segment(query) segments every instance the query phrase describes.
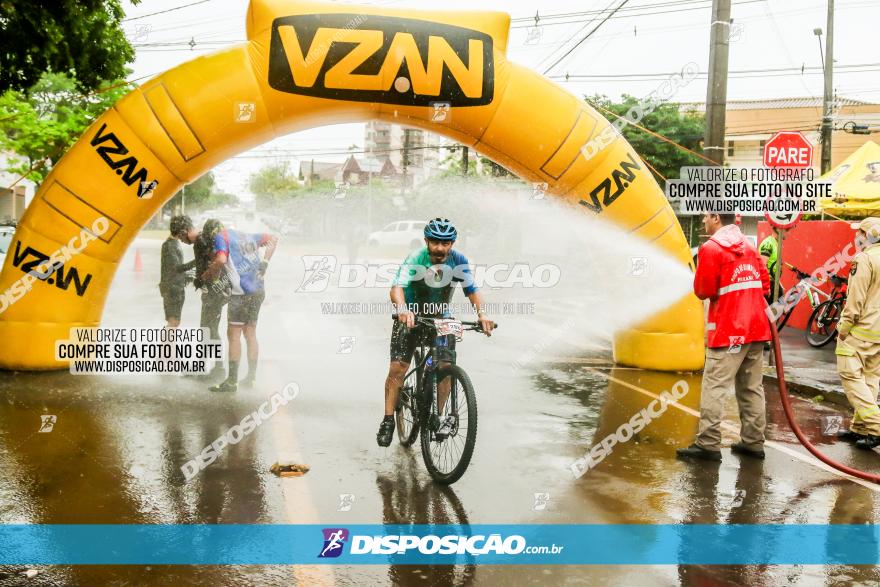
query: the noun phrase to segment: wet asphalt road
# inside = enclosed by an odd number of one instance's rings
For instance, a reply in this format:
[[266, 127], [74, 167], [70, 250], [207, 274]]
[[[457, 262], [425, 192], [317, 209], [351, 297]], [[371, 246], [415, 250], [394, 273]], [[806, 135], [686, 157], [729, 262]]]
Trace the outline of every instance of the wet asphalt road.
[[[820, 469], [798, 444], [786, 424], [774, 389], [767, 387], [770, 445], [764, 462], [741, 459], [725, 450], [721, 465], [676, 462], [673, 450], [690, 442], [697, 427], [699, 377], [611, 367], [607, 341], [579, 339], [576, 332], [555, 337], [562, 313], [585, 311], [575, 299], [554, 299], [552, 307], [538, 304], [535, 315], [497, 317], [502, 326], [491, 339], [471, 334], [459, 347], [459, 363], [468, 371], [476, 388], [480, 414], [477, 447], [467, 474], [449, 489], [431, 483], [417, 448], [377, 448], [374, 435], [380, 418], [390, 322], [385, 315], [330, 315], [321, 312], [322, 301], [385, 301], [386, 290], [348, 290], [294, 295], [303, 271], [295, 262], [299, 251], [281, 250], [273, 267], [259, 329], [263, 361], [256, 388], [227, 395], [209, 394], [204, 382], [170, 376], [73, 376], [67, 373], [2, 373], [0, 386], [0, 523], [198, 524], [203, 523], [318, 523], [328, 525], [366, 523], [464, 524], [469, 523], [836, 523], [875, 523], [879, 491]], [[880, 584], [876, 566], [670, 567], [412, 567], [408, 566], [40, 567], [37, 578], [24, 580], [21, 567], [0, 567], [0, 585], [192, 585], [377, 585], [558, 584], [625, 585], [815, 585]], [[138, 241], [145, 267], [142, 273], [132, 271], [134, 248], [123, 262], [107, 303], [105, 326], [161, 326], [162, 318], [157, 286], [159, 241]], [[617, 447], [601, 464], [576, 481], [568, 469], [572, 462], [682, 377], [692, 391], [635, 438]], [[179, 467], [290, 381], [300, 385], [299, 397], [187, 484]], [[822, 416], [836, 415], [833, 410], [798, 398], [795, 402], [802, 427], [830, 455], [865, 470], [877, 470], [879, 456], [831, 443], [822, 434]], [[305, 477], [279, 479], [268, 471], [275, 461], [303, 462], [312, 468]], [[549, 337], [560, 342], [538, 357], [514, 365], [511, 358]], [[189, 292], [183, 323], [198, 324], [198, 300]], [[42, 413], [58, 416], [52, 433], [38, 433]], [[736, 411], [733, 402], [727, 412], [733, 428], [725, 431], [725, 443], [735, 442]], [[354, 337], [352, 352], [339, 352], [341, 337]], [[497, 292], [496, 298], [525, 300], [510, 292]]]

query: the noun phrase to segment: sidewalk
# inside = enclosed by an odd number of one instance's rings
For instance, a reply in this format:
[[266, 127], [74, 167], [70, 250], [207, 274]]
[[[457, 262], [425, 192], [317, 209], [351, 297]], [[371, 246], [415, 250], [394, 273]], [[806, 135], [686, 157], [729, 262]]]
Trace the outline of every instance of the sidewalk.
[[[810, 397], [821, 395], [828, 401], [848, 406], [837, 372], [834, 340], [820, 349], [811, 347], [806, 341], [802, 330], [787, 328], [780, 333], [780, 338], [786, 382], [790, 391]], [[767, 360], [764, 368], [765, 378], [776, 380], [776, 367], [769, 365]]]

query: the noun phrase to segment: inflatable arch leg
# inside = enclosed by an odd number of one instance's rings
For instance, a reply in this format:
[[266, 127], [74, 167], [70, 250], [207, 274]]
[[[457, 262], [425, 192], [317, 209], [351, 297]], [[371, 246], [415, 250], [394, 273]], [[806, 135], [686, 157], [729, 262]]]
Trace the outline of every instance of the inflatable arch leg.
[[[179, 65], [133, 91], [97, 119], [48, 176], [19, 225], [0, 278], [0, 368], [36, 370], [66, 367], [54, 358], [55, 340], [67, 338], [70, 327], [99, 325], [107, 292], [120, 258], [146, 221], [179, 189], [229, 157], [277, 137], [316, 126], [378, 118], [430, 130], [470, 146], [530, 181], [548, 183], [548, 192], [577, 204], [584, 213], [598, 213], [663, 249], [687, 265], [691, 256], [682, 232], [662, 192], [631, 147], [609, 128], [607, 121], [578, 98], [535, 73], [505, 60], [510, 16], [491, 12], [428, 12], [285, 0], [252, 0], [247, 17], [248, 43]], [[703, 367], [702, 306], [690, 295], [667, 310], [616, 337], [613, 354], [619, 363], [660, 370], [694, 370]], [[584, 156], [584, 146], [590, 139], [601, 143], [595, 154]], [[94, 228], [102, 234], [84, 244], [82, 228]], [[438, 109], [448, 109], [450, 115], [436, 122]]]

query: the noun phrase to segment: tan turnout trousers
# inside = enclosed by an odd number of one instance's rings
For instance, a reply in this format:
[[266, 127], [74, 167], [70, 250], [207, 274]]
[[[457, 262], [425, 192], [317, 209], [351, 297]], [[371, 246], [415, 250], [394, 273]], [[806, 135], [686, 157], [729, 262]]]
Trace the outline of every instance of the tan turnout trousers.
[[753, 450], [763, 450], [766, 424], [765, 399], [762, 382], [763, 350], [764, 342], [753, 342], [744, 345], [735, 352], [729, 352], [727, 347], [707, 349], [706, 358], [702, 381], [699, 430], [695, 443], [703, 449], [714, 451], [719, 451], [721, 447], [721, 424], [723, 420], [723, 409], [725, 401], [731, 392], [735, 392], [741, 423], [741, 440], [746, 447]]
[[880, 436], [880, 408], [877, 403], [878, 385], [880, 381], [880, 344], [863, 340], [849, 335], [844, 341], [838, 341], [836, 350], [838, 371], [847, 398], [854, 411], [850, 430], [858, 434]]

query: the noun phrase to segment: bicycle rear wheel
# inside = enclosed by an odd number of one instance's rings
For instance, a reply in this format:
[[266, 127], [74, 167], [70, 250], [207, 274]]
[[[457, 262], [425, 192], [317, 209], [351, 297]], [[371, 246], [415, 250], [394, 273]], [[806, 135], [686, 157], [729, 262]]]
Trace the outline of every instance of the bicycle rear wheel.
[[838, 298], [823, 302], [815, 308], [809, 318], [805, 332], [805, 336], [808, 343], [812, 346], [818, 348], [824, 346], [834, 339], [837, 334], [837, 325], [841, 316], [843, 308], [843, 298]]
[[420, 386], [422, 372], [421, 365], [422, 354], [420, 349], [416, 348], [411, 363], [418, 367], [406, 378], [400, 392], [396, 411], [397, 431], [400, 444], [405, 447], [411, 446], [418, 437], [420, 426], [419, 417], [418, 400], [421, 393]]
[[431, 418], [422, 432], [421, 444], [423, 459], [429, 473], [434, 480], [443, 484], [451, 484], [461, 478], [469, 465], [475, 446], [477, 431], [477, 406], [474, 388], [466, 372], [455, 364], [438, 369], [435, 374], [439, 394], [442, 385], [449, 384], [449, 395], [441, 411], [438, 406], [439, 421], [433, 424], [443, 423], [449, 417], [453, 423], [452, 432], [445, 439], [437, 439], [435, 432], [437, 427], [430, 422]]

